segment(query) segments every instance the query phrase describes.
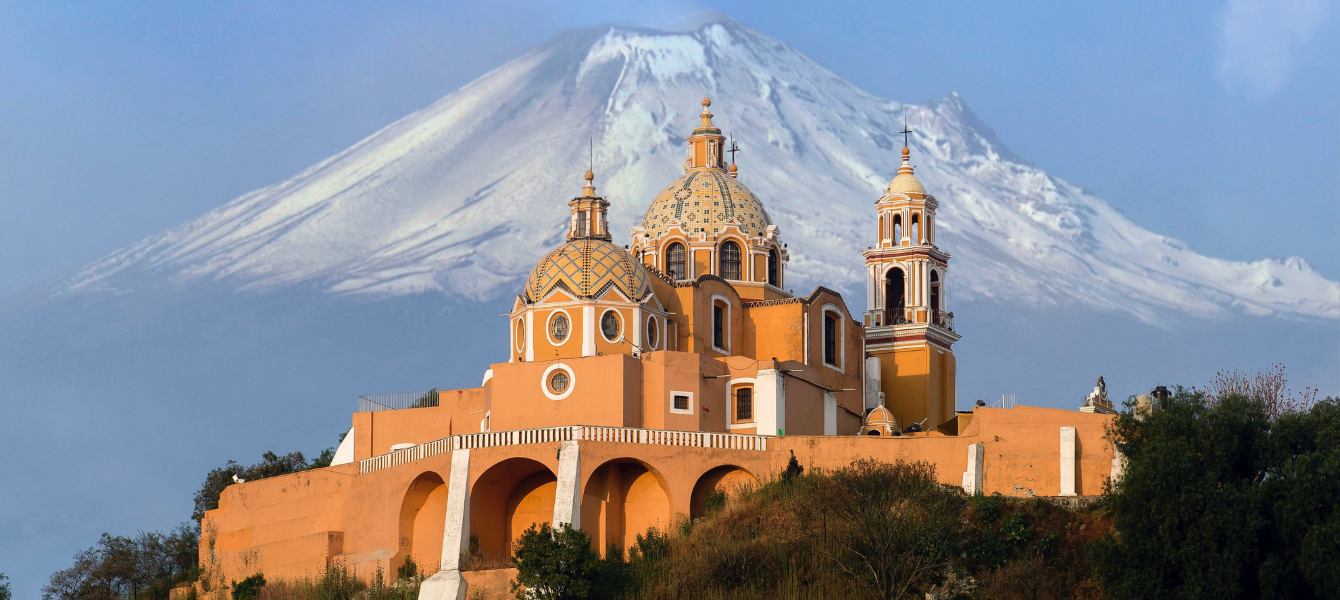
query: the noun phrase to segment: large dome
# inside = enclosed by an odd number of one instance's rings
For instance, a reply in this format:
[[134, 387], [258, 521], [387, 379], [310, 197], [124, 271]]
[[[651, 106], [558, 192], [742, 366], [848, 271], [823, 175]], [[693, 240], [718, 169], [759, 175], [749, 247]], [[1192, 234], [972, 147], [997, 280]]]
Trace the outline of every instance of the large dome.
[[580, 299], [594, 299], [606, 293], [609, 287], [617, 288], [632, 301], [640, 301], [652, 293], [650, 274], [642, 265], [636, 262], [626, 250], [608, 241], [591, 237], [571, 240], [549, 252], [534, 268], [527, 279], [524, 292], [527, 302], [534, 302], [543, 298], [556, 288], [561, 288]]
[[671, 224], [678, 220], [685, 231], [692, 233], [702, 232], [711, 236], [718, 233], [729, 222], [736, 221], [740, 230], [750, 237], [761, 237], [772, 222], [759, 200], [740, 181], [717, 169], [694, 169], [673, 182], [657, 195], [642, 219], [641, 227], [655, 239], [667, 231]]

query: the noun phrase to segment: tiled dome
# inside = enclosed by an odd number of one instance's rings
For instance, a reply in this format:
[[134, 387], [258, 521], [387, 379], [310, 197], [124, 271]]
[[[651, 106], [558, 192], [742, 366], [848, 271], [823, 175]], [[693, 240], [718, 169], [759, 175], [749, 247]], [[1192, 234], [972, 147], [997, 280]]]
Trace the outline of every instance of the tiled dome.
[[524, 294], [527, 302], [534, 302], [543, 298], [556, 288], [561, 288], [580, 299], [593, 299], [605, 294], [610, 287], [617, 288], [632, 301], [640, 301], [652, 293], [650, 275], [642, 265], [636, 262], [626, 250], [608, 241], [591, 238], [580, 238], [568, 242], [549, 252], [533, 269], [526, 282]]
[[685, 232], [715, 235], [729, 222], [734, 221], [748, 237], [761, 237], [772, 222], [760, 201], [738, 180], [717, 169], [693, 169], [673, 182], [657, 195], [642, 219], [641, 226], [654, 238], [666, 232], [670, 225], [678, 219]]

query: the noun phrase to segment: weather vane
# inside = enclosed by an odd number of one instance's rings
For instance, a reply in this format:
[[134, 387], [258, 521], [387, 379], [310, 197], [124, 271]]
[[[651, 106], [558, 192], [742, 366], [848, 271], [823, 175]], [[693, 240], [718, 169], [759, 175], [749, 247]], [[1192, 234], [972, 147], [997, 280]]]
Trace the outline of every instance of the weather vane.
[[732, 133], [731, 138], [730, 147], [728, 151], [731, 155], [731, 164], [735, 164], [735, 153], [741, 150], [735, 142]]

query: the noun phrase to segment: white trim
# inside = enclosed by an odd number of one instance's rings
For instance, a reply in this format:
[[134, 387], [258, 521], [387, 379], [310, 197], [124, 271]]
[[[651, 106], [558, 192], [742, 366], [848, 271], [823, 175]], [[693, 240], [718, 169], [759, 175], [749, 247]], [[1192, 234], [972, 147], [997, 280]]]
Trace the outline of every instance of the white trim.
[[[738, 378], [728, 380], [726, 388], [726, 424], [728, 430], [753, 428], [757, 427], [757, 409], [756, 378]], [[754, 412], [753, 418], [748, 422], [736, 424], [734, 419], [735, 413], [734, 398], [732, 392], [732, 388], [737, 384], [749, 384], [753, 391], [751, 391], [751, 401], [755, 404], [751, 408]]]
[[655, 336], [644, 336], [647, 337], [655, 337], [655, 340], [649, 340], [646, 346], [647, 351], [656, 351], [664, 340], [664, 336], [660, 330], [661, 328], [657, 322], [657, 316], [653, 314], [648, 316], [645, 322], [645, 333], [649, 334], [655, 329]]
[[[622, 339], [625, 332], [625, 319], [619, 310], [615, 308], [607, 308], [600, 313], [600, 321], [598, 324], [598, 329], [602, 338], [609, 343], [617, 343]], [[619, 330], [613, 339], [605, 336], [603, 329], [603, 322], [605, 315], [614, 312], [619, 322]]]
[[[572, 369], [562, 363], [555, 363], [546, 369], [540, 381], [541, 389], [545, 396], [552, 400], [562, 400], [569, 396], [575, 388], [576, 381], [575, 374]], [[551, 392], [549, 385], [549, 380], [552, 373], [557, 370], [562, 370], [568, 375], [569, 381], [567, 389], [562, 394], [555, 394]]]
[[[557, 347], [562, 346], [572, 339], [574, 326], [570, 315], [565, 309], [557, 308], [552, 310], [545, 320], [544, 329], [546, 337], [552, 346]], [[568, 333], [562, 341], [555, 341], [552, 335], [552, 323], [554, 316], [561, 313], [568, 320]]]
[[513, 342], [513, 347], [516, 353], [520, 353], [524, 351], [525, 347], [525, 329], [523, 316], [518, 316], [514, 321], [514, 327], [512, 328]]
[[[675, 414], [694, 415], [694, 393], [692, 392], [671, 390], [669, 392], [669, 402], [668, 407], [670, 413]], [[689, 401], [688, 409], [683, 410], [674, 408], [674, 398], [679, 395], [683, 395], [688, 397]]]
[[712, 321], [709, 333], [710, 340], [709, 345], [712, 349], [728, 356], [731, 356], [731, 329], [732, 307], [730, 299], [723, 295], [715, 292], [710, 299], [710, 306], [714, 309], [716, 301], [719, 299], [725, 304], [725, 314], [723, 324], [723, 341], [726, 347], [722, 348], [715, 345], [715, 337], [714, 333], [715, 325], [715, 311], [710, 312]]
[[[845, 373], [845, 326], [846, 314], [840, 307], [832, 303], [825, 303], [821, 308], [821, 315], [831, 312], [836, 314], [835, 325], [836, 329], [835, 334], [835, 350], [837, 365], [827, 363], [823, 354], [822, 342], [823, 338], [821, 337], [821, 364], [840, 373]], [[822, 330], [824, 324], [821, 318], [821, 336], [825, 333]]]
[[596, 356], [596, 342], [595, 338], [598, 325], [596, 322], [596, 307], [594, 301], [583, 306], [583, 316], [584, 322], [582, 330], [582, 357]]
[[525, 315], [526, 325], [526, 341], [525, 362], [533, 362], [534, 358], [534, 337], [533, 333], [534, 325], [534, 309], [527, 311]]

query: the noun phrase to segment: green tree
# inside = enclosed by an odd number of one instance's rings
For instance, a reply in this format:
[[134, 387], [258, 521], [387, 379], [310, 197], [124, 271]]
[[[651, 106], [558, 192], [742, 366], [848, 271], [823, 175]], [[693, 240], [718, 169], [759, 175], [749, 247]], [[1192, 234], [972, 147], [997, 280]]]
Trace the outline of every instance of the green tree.
[[515, 543], [512, 564], [518, 571], [517, 579], [512, 586], [512, 591], [520, 598], [535, 598], [541, 600], [564, 600], [590, 597], [601, 567], [601, 560], [592, 548], [590, 536], [566, 524], [556, 530], [545, 522], [537, 529], [533, 526], [527, 529]]
[[262, 588], [267, 584], [263, 574], [258, 573], [232, 584], [232, 600], [254, 600], [260, 596]]
[[1110, 425], [1110, 436], [1127, 461], [1124, 477], [1106, 493], [1115, 517], [1113, 531], [1095, 544], [1091, 552], [1107, 591], [1116, 598], [1286, 598], [1337, 597], [1340, 587], [1340, 517], [1335, 508], [1340, 497], [1340, 412], [1330, 397], [1310, 408], [1280, 409], [1268, 399], [1233, 394], [1209, 397], [1199, 392], [1180, 389], [1153, 412], [1138, 416], [1128, 408]]

